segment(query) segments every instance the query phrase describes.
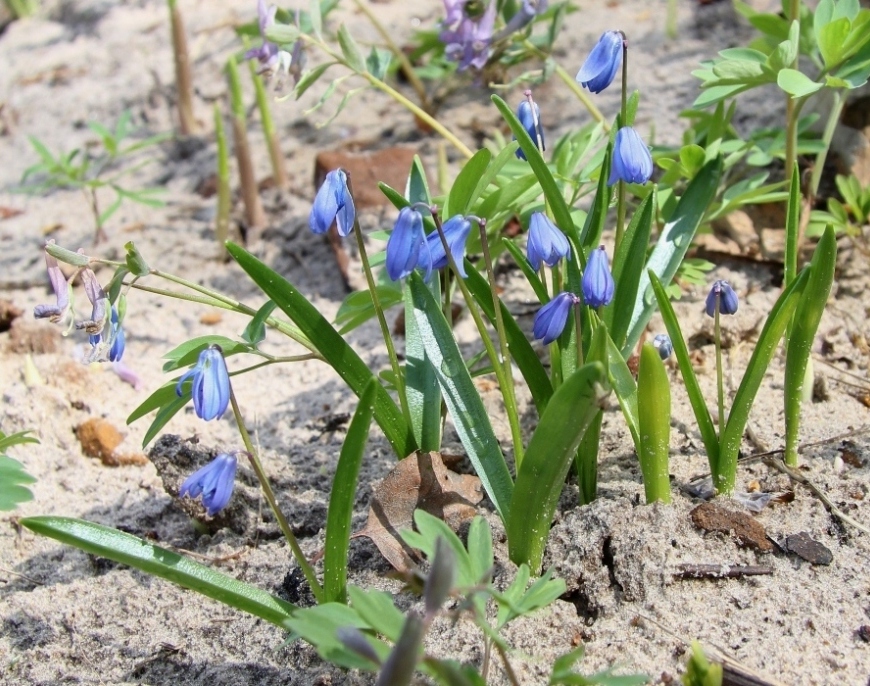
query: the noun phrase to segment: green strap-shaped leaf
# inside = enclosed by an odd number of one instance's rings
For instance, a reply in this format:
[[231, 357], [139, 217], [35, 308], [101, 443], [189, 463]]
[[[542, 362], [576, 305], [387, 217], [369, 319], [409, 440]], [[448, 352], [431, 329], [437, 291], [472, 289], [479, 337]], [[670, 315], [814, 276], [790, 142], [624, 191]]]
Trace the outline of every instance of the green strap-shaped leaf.
[[[355, 351], [320, 313], [296, 288], [280, 275], [238, 245], [228, 242], [227, 249], [230, 254], [269, 298], [294, 322], [356, 395], [360, 396], [370, 380], [376, 378]], [[383, 387], [378, 384], [374, 416], [400, 460], [415, 451], [417, 447], [411, 430], [396, 404]]]
[[801, 211], [801, 197], [799, 168], [797, 162], [793, 166], [789, 190], [785, 227], [786, 240], [784, 266], [784, 282], [786, 286], [792, 283], [797, 275], [798, 254], [799, 246], [799, 226]]
[[225, 604], [266, 620], [286, 630], [288, 622], [296, 608], [264, 591], [170, 551], [129, 534], [97, 524], [73, 518], [46, 516], [23, 518], [21, 524], [38, 534], [51, 538], [93, 554], [124, 564], [175, 583]]
[[457, 432], [484, 487], [502, 519], [506, 520], [509, 510], [513, 484], [500, 447], [493, 431], [489, 417], [458, 348], [450, 327], [437, 303], [419, 275], [415, 273], [409, 277], [409, 284], [414, 305], [414, 314], [427, 357], [436, 374], [445, 402], [452, 418]]
[[836, 237], [832, 225], [828, 224], [823, 235], [816, 248], [809, 269], [809, 278], [798, 305], [787, 339], [786, 365], [784, 394], [786, 426], [786, 443], [785, 462], [792, 466], [797, 466], [801, 403], [807, 368], [813, 342], [832, 287], [836, 265], [837, 249]]
[[472, 198], [478, 183], [488, 167], [492, 154], [486, 149], [482, 149], [466, 162], [453, 184], [444, 204], [443, 215], [445, 220], [457, 214], [465, 214], [469, 211]]
[[725, 428], [720, 439], [718, 475], [714, 473], [714, 484], [721, 493], [732, 493], [735, 484], [738, 454], [743, 435], [752, 405], [768, 366], [776, 351], [810, 277], [811, 269], [804, 269], [795, 281], [783, 291], [768, 316], [732, 404]]
[[649, 321], [655, 309], [655, 299], [650, 291], [649, 271], [654, 272], [663, 285], [667, 286], [675, 274], [687, 251], [710, 203], [715, 195], [722, 169], [722, 159], [718, 158], [707, 163], [690, 183], [661, 234], [641, 276], [625, 343], [622, 347], [623, 355], [627, 358]]
[[[544, 367], [531, 345], [528, 339], [502, 301], [499, 302], [507, 340], [513, 362], [517, 365], [527, 384], [539, 414], [543, 411], [553, 393], [552, 385]], [[486, 317], [494, 326], [495, 318], [495, 311], [491, 289], [486, 279], [471, 266], [466, 264], [467, 279], [466, 284]]]
[[606, 354], [607, 352], [608, 376], [612, 389], [618, 400], [636, 448], [639, 443], [639, 430], [637, 384], [621, 352], [612, 339], [608, 336]]
[[668, 471], [671, 407], [670, 383], [666, 369], [656, 349], [651, 343], [646, 342], [641, 349], [637, 386], [637, 395], [639, 430], [638, 456], [640, 461], [647, 504], [660, 500], [665, 503], [671, 503], [670, 484]]
[[[597, 247], [600, 243], [607, 217], [613, 191], [612, 186], [608, 185], [612, 155], [613, 144], [611, 139], [607, 146], [602, 164], [599, 171], [599, 179], [595, 197], [586, 218], [584, 226], [579, 238], [579, 243], [586, 252]], [[574, 262], [581, 263], [585, 268], [585, 259], [581, 253], [575, 257]], [[615, 130], [612, 135], [615, 136]]]
[[556, 390], [530, 441], [515, 485], [506, 526], [510, 558], [517, 564], [527, 563], [536, 575], [540, 568], [552, 518], [571, 463], [581, 439], [601, 406], [607, 387], [607, 379], [603, 365], [594, 361], [581, 367]]
[[365, 452], [378, 384], [377, 380], [371, 379], [360, 397], [359, 403], [348, 429], [339, 458], [329, 500], [325, 537], [324, 574], [324, 589], [326, 602], [332, 601], [345, 603], [347, 599], [347, 556], [354, 502], [360, 468]]

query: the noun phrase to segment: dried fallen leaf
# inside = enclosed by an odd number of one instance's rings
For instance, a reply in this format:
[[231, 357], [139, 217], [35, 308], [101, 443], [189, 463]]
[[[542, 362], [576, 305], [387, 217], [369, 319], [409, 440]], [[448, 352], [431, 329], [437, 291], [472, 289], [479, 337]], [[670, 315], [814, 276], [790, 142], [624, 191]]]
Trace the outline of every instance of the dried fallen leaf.
[[454, 530], [477, 513], [475, 506], [483, 497], [479, 478], [471, 475], [460, 475], [446, 468], [438, 452], [414, 454], [400, 461], [380, 484], [374, 487], [367, 525], [360, 531], [355, 533], [352, 537], [366, 536], [372, 540], [386, 559], [400, 572], [409, 572], [413, 566], [413, 552], [402, 540], [399, 531], [413, 528], [413, 514], [416, 509], [422, 509], [433, 515], [442, 519]]
[[720, 532], [733, 535], [740, 547], [749, 547], [762, 552], [769, 552], [773, 550], [773, 545], [767, 538], [764, 527], [756, 520], [746, 513], [728, 510], [712, 503], [702, 503], [690, 512], [690, 516], [696, 527], [709, 532]]

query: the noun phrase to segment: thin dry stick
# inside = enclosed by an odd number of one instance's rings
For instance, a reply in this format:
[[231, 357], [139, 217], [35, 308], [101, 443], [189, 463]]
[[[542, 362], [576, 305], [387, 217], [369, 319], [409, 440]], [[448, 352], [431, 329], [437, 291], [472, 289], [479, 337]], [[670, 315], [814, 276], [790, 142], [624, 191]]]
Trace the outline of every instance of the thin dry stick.
[[185, 136], [193, 134], [196, 130], [196, 122], [193, 111], [193, 87], [186, 33], [181, 14], [177, 7], [177, 0], [168, 0], [170, 15], [172, 40], [174, 49], [176, 84], [180, 129], [180, 133]]

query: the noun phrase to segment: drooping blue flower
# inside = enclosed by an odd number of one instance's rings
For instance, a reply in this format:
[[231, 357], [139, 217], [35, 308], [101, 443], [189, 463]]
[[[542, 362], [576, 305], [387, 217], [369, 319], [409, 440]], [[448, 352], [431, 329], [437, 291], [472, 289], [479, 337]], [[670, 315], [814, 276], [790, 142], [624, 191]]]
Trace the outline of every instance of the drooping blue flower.
[[329, 230], [335, 220], [339, 235], [343, 237], [347, 236], [353, 229], [355, 218], [355, 208], [352, 196], [348, 188], [346, 172], [340, 168], [327, 173], [323, 183], [317, 193], [309, 215], [309, 227], [313, 233], [322, 234]]
[[[463, 279], [467, 277], [464, 265], [466, 243], [471, 227], [471, 223], [464, 215], [455, 215], [446, 221], [442, 227], [450, 252], [457, 266], [459, 272]], [[421, 248], [418, 266], [424, 269], [428, 267], [432, 270], [438, 270], [447, 266], [449, 262], [438, 231], [434, 230], [426, 237], [426, 248]]]
[[592, 93], [599, 93], [611, 84], [621, 63], [624, 37], [621, 32], [612, 30], [604, 33], [592, 50], [576, 75], [575, 80]]
[[202, 504], [206, 507], [208, 515], [213, 517], [228, 504], [233, 492], [235, 475], [237, 468], [237, 458], [235, 454], [221, 453], [213, 460], [189, 476], [183, 483], [179, 491], [179, 497], [185, 497], [196, 498], [202, 495]]
[[721, 314], [732, 315], [737, 312], [739, 304], [737, 294], [726, 280], [717, 280], [713, 285], [707, 297], [705, 311], [708, 316], [714, 317], [718, 305], [718, 309]]
[[556, 340], [562, 333], [568, 320], [569, 313], [574, 305], [579, 302], [579, 298], [574, 294], [569, 292], [561, 292], [555, 296], [536, 313], [533, 323], [533, 335], [535, 339], [541, 339], [544, 344], [549, 344]]
[[[90, 342], [94, 349], [98, 348], [101, 344], [104, 346], [109, 346], [108, 355], [108, 360], [112, 362], [116, 362], [122, 359], [125, 349], [125, 335], [123, 327], [119, 323], [119, 315], [114, 305], [111, 309], [110, 325], [104, 328], [102, 332], [98, 334], [91, 334], [89, 338]], [[96, 356], [105, 359], [105, 350], [99, 351]]]
[[[542, 151], [546, 150], [544, 137], [544, 133], [540, 118], [540, 110], [538, 105], [534, 102], [534, 111], [532, 104], [526, 99], [520, 103], [516, 116], [537, 147], [539, 138]], [[517, 158], [526, 160], [525, 154], [521, 148], [518, 148], [515, 153]]]
[[673, 352], [673, 345], [670, 337], [666, 334], [657, 334], [653, 339], [652, 344], [659, 354], [660, 358], [663, 360], [667, 360]]
[[530, 218], [527, 242], [527, 253], [529, 261], [534, 269], [539, 270], [542, 262], [552, 268], [561, 258], [570, 256], [570, 246], [566, 237], [543, 212], [534, 212]]
[[615, 289], [615, 284], [610, 271], [609, 260], [603, 245], [592, 251], [588, 259], [581, 283], [584, 303], [589, 306], [595, 308], [609, 304], [613, 298]]
[[635, 130], [627, 126], [619, 129], [616, 135], [611, 164], [611, 172], [607, 185], [612, 185], [620, 180], [630, 183], [644, 184], [651, 178], [653, 170], [652, 158], [649, 149]]
[[407, 276], [422, 262], [422, 266], [426, 268], [427, 276], [432, 267], [427, 266], [428, 254], [424, 256], [424, 260], [420, 259], [421, 248], [426, 251], [426, 238], [423, 225], [423, 218], [419, 211], [411, 207], [403, 207], [400, 212], [386, 247], [386, 270], [391, 280], [397, 281]]
[[468, 12], [468, 3], [454, 0], [444, 0], [447, 15], [439, 39], [445, 46], [445, 55], [449, 60], [459, 62], [458, 71], [462, 71], [470, 67], [481, 70], [489, 59], [496, 14], [496, 2], [493, 0], [488, 3], [486, 9], [482, 13], [471, 16]]
[[210, 346], [201, 352], [196, 365], [179, 378], [176, 388], [176, 393], [179, 397], [183, 395], [183, 383], [192, 378], [191, 394], [196, 415], [207, 421], [221, 417], [227, 409], [230, 398], [230, 383], [226, 364], [219, 346]]

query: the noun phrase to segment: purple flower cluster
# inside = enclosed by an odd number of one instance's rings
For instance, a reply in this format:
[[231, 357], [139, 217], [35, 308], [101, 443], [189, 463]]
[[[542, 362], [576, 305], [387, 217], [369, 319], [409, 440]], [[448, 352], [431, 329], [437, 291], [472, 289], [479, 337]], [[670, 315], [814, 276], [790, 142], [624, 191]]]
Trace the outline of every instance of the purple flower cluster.
[[459, 63], [458, 70], [463, 71], [471, 67], [480, 70], [485, 66], [491, 53], [490, 46], [492, 41], [496, 15], [496, 1], [490, 1], [482, 12], [469, 12], [470, 9], [479, 7], [480, 3], [469, 0], [444, 0], [446, 15], [439, 38], [445, 46], [445, 53], [448, 59]]

